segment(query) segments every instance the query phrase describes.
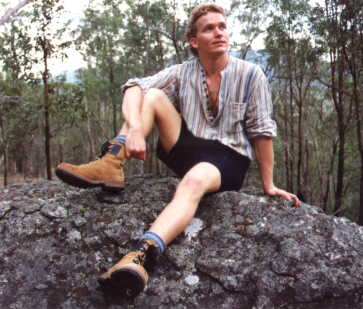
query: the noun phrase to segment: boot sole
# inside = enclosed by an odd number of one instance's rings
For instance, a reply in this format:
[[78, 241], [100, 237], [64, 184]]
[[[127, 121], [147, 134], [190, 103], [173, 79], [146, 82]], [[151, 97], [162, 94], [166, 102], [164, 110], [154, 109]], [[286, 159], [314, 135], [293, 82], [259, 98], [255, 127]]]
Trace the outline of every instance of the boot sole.
[[115, 271], [111, 274], [110, 278], [105, 279], [99, 278], [98, 281], [104, 292], [108, 293], [117, 294], [121, 294], [124, 296], [133, 298], [143, 291], [145, 287], [145, 283], [143, 279], [136, 271], [129, 269], [120, 269]]
[[124, 184], [115, 182], [116, 181], [110, 181], [102, 182], [92, 181], [63, 169], [59, 168], [55, 169], [55, 173], [59, 179], [60, 179], [64, 182], [70, 185], [81, 188], [85, 188], [102, 187], [103, 190], [111, 192], [118, 192], [124, 189]]

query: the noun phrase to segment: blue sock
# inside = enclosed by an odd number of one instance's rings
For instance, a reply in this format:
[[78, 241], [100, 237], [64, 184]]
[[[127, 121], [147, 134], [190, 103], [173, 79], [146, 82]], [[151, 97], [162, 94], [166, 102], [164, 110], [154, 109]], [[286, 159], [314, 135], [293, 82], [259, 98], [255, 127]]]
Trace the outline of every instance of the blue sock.
[[113, 139], [113, 140], [117, 141], [122, 144], [125, 144], [126, 142], [126, 136], [124, 135], [118, 135], [118, 136]]
[[164, 242], [156, 233], [149, 231], [148, 231], [139, 239], [141, 240], [145, 239], [154, 240], [158, 246], [159, 247], [160, 255], [161, 253], [162, 255], [166, 248], [166, 246]]

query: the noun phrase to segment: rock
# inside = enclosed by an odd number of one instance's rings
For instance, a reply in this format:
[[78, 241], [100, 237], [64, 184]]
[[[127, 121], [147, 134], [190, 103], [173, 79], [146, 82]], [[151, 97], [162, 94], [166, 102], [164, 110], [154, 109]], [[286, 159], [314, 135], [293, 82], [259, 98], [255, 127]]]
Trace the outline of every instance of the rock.
[[195, 275], [189, 275], [185, 278], [185, 282], [189, 285], [192, 286], [198, 284], [199, 282], [199, 277]]
[[65, 208], [60, 205], [54, 204], [46, 204], [41, 210], [42, 214], [50, 218], [63, 218], [67, 217], [67, 212]]
[[4, 217], [11, 209], [11, 202], [9, 201], [2, 201], [4, 202], [0, 202], [0, 218]]
[[149, 176], [130, 179], [124, 191], [119, 194], [108, 194], [96, 189], [76, 189], [56, 181], [42, 181], [14, 185], [0, 191], [0, 231], [2, 236], [0, 248], [0, 308], [73, 308], [218, 308], [261, 309], [265, 308], [298, 309], [354, 309], [363, 308], [363, 228], [345, 219], [325, 215], [319, 208], [305, 204], [299, 209], [293, 208], [290, 203], [276, 198], [267, 198], [251, 187], [240, 192], [225, 192], [209, 196], [203, 200], [191, 225], [168, 247], [144, 292], [134, 299], [122, 299], [103, 294], [97, 283], [97, 276], [128, 251], [135, 239], [142, 235], [171, 198], [178, 182], [174, 177], [157, 179]]

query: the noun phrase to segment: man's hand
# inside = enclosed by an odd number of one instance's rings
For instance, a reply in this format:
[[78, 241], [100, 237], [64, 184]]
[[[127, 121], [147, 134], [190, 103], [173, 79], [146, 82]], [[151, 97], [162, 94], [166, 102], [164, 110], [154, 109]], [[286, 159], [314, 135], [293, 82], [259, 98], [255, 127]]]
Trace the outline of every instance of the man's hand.
[[126, 145], [125, 143], [126, 149], [126, 157], [129, 158], [134, 158], [142, 160], [145, 160], [146, 156], [146, 144], [144, 135], [143, 130], [142, 128], [136, 128], [134, 129], [130, 128], [127, 135], [126, 140]]
[[264, 190], [266, 195], [272, 196], [276, 196], [281, 197], [287, 200], [293, 201], [294, 202], [294, 206], [297, 208], [301, 206], [301, 202], [297, 196], [284, 190], [277, 188], [274, 186], [270, 187], [272, 188], [266, 189]]

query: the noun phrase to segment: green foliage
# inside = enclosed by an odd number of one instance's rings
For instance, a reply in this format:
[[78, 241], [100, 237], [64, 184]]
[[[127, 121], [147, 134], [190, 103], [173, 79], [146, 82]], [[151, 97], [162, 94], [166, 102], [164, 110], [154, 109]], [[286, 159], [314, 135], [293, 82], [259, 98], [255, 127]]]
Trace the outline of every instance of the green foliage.
[[83, 103], [84, 89], [78, 84], [69, 84], [64, 81], [60, 80], [51, 84], [52, 99], [54, 103], [52, 106], [51, 114], [55, 116], [52, 122], [58, 124], [59, 128], [63, 128], [66, 126], [76, 126], [80, 122], [84, 121], [87, 117], [87, 112]]
[[[11, 21], [10, 27], [3, 27], [5, 28], [1, 37], [0, 38], [0, 57], [3, 63], [4, 69], [11, 77], [15, 81], [19, 79], [25, 79], [33, 77], [28, 73], [31, 68], [33, 64], [29, 58], [29, 54], [32, 48], [31, 39], [25, 34], [29, 30], [27, 26], [24, 26], [22, 19], [16, 19]], [[25, 17], [27, 15], [23, 14], [21, 15]]]

